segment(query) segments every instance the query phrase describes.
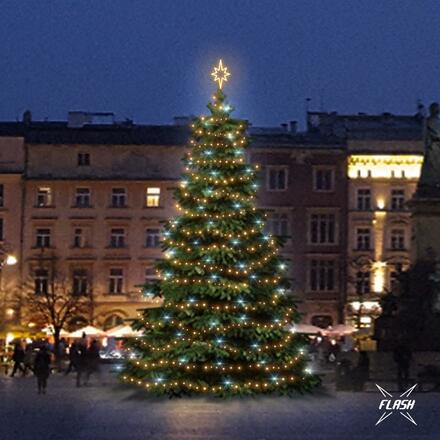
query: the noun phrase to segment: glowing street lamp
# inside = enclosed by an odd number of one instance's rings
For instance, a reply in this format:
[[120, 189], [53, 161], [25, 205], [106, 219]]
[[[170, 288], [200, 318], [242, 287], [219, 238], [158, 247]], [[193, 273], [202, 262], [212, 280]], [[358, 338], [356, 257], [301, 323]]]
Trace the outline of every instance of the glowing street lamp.
[[11, 266], [17, 264], [18, 260], [17, 260], [16, 256], [12, 255], [7, 255], [5, 262], [6, 265]]

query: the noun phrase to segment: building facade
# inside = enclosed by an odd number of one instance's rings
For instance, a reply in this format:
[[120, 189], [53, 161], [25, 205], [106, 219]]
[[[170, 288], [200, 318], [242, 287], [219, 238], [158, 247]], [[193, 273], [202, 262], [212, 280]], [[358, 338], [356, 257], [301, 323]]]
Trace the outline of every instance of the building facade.
[[346, 285], [345, 318], [346, 322], [355, 326], [368, 328], [380, 312], [380, 300], [384, 293], [393, 290], [400, 271], [407, 269], [410, 263], [410, 248], [412, 229], [408, 202], [415, 192], [423, 160], [423, 126], [421, 116], [397, 116], [386, 113], [382, 115], [338, 115], [334, 113], [308, 113], [309, 131], [317, 131], [323, 135], [334, 135], [345, 139], [345, 148], [347, 160], [347, 220]]
[[[176, 213], [172, 194], [181, 174], [181, 162], [189, 132], [186, 123], [166, 126], [143, 126], [127, 123], [93, 124], [92, 120], [75, 113], [69, 122], [46, 122], [0, 123], [0, 229], [4, 253], [13, 253], [19, 262], [14, 267], [3, 267], [0, 287], [3, 299], [23, 289], [46, 290], [54, 271], [77, 294], [91, 293], [94, 303], [88, 316], [76, 316], [69, 324], [70, 329], [90, 322], [106, 329], [135, 316], [138, 309], [159, 306], [159, 302], [143, 294], [142, 285], [155, 277], [154, 264], [161, 257], [160, 240], [162, 224]], [[368, 327], [378, 308], [379, 297], [393, 284], [397, 271], [408, 266], [411, 230], [406, 202], [415, 190], [423, 153], [421, 121], [418, 116], [367, 115], [345, 116], [332, 113], [308, 113], [307, 132], [297, 133], [293, 126], [274, 129], [250, 129], [251, 143], [247, 159], [261, 166], [258, 205], [268, 211], [267, 230], [284, 239], [283, 255], [288, 259], [292, 290], [304, 322], [325, 328], [344, 321]], [[2, 307], [11, 319], [20, 312], [12, 307]]]

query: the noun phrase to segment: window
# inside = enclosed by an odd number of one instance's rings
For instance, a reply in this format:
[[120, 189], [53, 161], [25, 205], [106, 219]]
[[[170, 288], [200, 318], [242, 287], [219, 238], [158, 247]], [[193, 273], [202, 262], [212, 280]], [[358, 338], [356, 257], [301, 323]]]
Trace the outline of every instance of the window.
[[150, 248], [158, 248], [160, 245], [160, 229], [156, 228], [147, 228], [145, 232], [145, 247]]
[[124, 188], [113, 188], [112, 190], [112, 194], [111, 203], [112, 207], [120, 208], [128, 206], [127, 205], [127, 196], [126, 189]]
[[4, 207], [4, 185], [2, 184], [0, 184], [0, 207]]
[[106, 331], [113, 328], [124, 324], [124, 319], [118, 315], [114, 314], [106, 318], [104, 322], [103, 327], [104, 331]]
[[146, 193], [146, 206], [149, 207], [159, 207], [160, 203], [160, 188], [156, 187], [148, 187]]
[[402, 189], [392, 189], [391, 192], [391, 210], [402, 210], [404, 209], [405, 197], [405, 191]]
[[310, 242], [313, 244], [333, 244], [336, 242], [335, 233], [335, 214], [312, 214], [310, 217]]
[[323, 329], [327, 329], [328, 327], [333, 325], [333, 319], [331, 316], [327, 315], [314, 315], [311, 320], [312, 325]]
[[110, 247], [115, 248], [121, 248], [125, 247], [125, 229], [123, 228], [112, 228], [111, 230], [110, 243]]
[[364, 271], [358, 271], [356, 274], [356, 293], [359, 295], [368, 294], [370, 291], [370, 272]]
[[34, 280], [34, 293], [37, 294], [47, 294], [48, 292], [48, 283], [49, 281], [48, 270], [44, 269], [39, 269], [35, 271]]
[[109, 283], [109, 293], [112, 294], [121, 294], [123, 290], [123, 285], [124, 281], [123, 270], [122, 268], [112, 268], [111, 270], [110, 268]]
[[89, 323], [84, 317], [80, 316], [77, 316], [68, 321], [68, 327], [69, 331], [75, 331], [88, 325]]
[[266, 231], [274, 235], [279, 236], [285, 236], [289, 235], [289, 221], [288, 214], [284, 213], [280, 214], [278, 213], [274, 213], [269, 216], [266, 226]]
[[[0, 241], [3, 241], [4, 239], [4, 219], [2, 218], [0, 218]], [[1, 271], [1, 267], [0, 269]]]
[[371, 229], [369, 228], [357, 228], [356, 231], [356, 249], [359, 250], [370, 250], [371, 248]]
[[88, 292], [88, 275], [87, 270], [81, 269], [75, 269], [73, 272], [73, 280], [72, 291], [74, 295], [86, 295]]
[[47, 228], [38, 228], [36, 231], [36, 247], [43, 248], [47, 248], [51, 246], [51, 230]]
[[90, 154], [88, 153], [79, 152], [77, 156], [77, 165], [80, 166], [90, 166]]
[[399, 279], [401, 275], [403, 268], [403, 267], [402, 263], [396, 263], [392, 268], [389, 274], [389, 287], [391, 292], [396, 292], [397, 289], [399, 285], [400, 280]]
[[267, 169], [267, 189], [270, 191], [283, 191], [287, 189], [287, 167], [283, 166], [280, 167], [270, 166]]
[[314, 191], [334, 191], [334, 170], [331, 168], [318, 168], [318, 167], [313, 170], [314, 175], [313, 178], [313, 187]]
[[86, 247], [86, 236], [84, 228], [75, 228], [74, 230], [73, 243], [73, 247], [78, 248], [82, 248]]
[[394, 250], [404, 250], [405, 248], [405, 230], [403, 229], [392, 229], [391, 232], [391, 249]]
[[332, 260], [311, 260], [310, 265], [310, 290], [314, 292], [317, 291], [331, 291], [335, 290], [335, 262]]
[[91, 201], [91, 196], [90, 189], [88, 188], [76, 188], [75, 199], [75, 206], [78, 207], [90, 207]]
[[371, 190], [368, 188], [362, 188], [357, 190], [357, 209], [360, 210], [370, 210], [371, 208]]
[[37, 207], [47, 207], [52, 205], [52, 191], [50, 187], [39, 187], [37, 191], [37, 197], [36, 204], [37, 202]]
[[149, 284], [150, 283], [158, 278], [155, 268], [151, 266], [145, 268], [145, 274], [144, 272], [145, 279], [144, 277], [145, 284]]

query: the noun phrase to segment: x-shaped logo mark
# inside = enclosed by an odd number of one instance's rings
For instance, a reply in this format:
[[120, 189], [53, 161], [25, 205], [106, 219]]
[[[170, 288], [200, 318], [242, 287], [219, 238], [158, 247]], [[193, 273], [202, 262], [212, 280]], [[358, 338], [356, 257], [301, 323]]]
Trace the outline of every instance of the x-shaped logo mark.
[[[376, 423], [376, 426], [392, 415], [394, 411], [398, 411], [401, 415], [412, 423], [417, 426], [417, 424], [408, 411], [403, 412], [399, 410], [400, 402], [398, 402], [397, 409], [393, 408], [397, 405], [392, 406], [391, 410], [387, 409], [380, 417]], [[396, 398], [396, 401], [404, 398], [408, 398], [417, 385], [415, 384], [399, 396], [399, 398]], [[381, 394], [385, 397], [393, 398], [392, 394], [387, 391], [383, 388], [376, 384], [376, 386], [379, 390]], [[388, 403], [387, 406], [388, 408]]]

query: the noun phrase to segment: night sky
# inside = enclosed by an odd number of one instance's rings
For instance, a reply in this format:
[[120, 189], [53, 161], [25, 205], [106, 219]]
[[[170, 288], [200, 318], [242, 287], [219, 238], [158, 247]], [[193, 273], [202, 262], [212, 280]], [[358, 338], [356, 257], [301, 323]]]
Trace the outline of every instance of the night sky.
[[440, 0], [337, 1], [325, 0], [252, 0], [202, 1], [172, 0], [7, 0], [0, 3], [0, 120], [15, 120], [26, 109], [31, 109], [34, 119], [66, 119], [68, 110], [113, 111], [119, 119], [131, 118], [140, 123], [170, 123], [174, 115], [202, 114], [214, 88], [208, 72], [221, 56], [233, 74], [225, 89], [239, 116], [247, 118], [255, 125], [275, 125], [293, 119], [304, 121], [305, 98], [311, 98], [310, 110], [379, 113], [386, 111], [414, 114], [419, 97], [426, 103], [440, 98]]

